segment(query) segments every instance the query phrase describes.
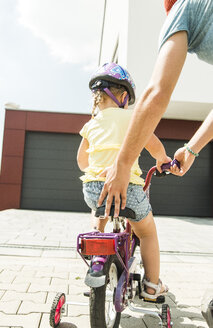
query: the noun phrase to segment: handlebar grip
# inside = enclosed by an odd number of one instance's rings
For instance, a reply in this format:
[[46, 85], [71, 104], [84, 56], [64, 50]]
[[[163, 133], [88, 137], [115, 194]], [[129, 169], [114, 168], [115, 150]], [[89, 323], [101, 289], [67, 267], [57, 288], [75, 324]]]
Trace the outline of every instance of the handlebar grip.
[[170, 169], [170, 167], [175, 165], [176, 164], [180, 170], [180, 162], [175, 159], [173, 161], [162, 165], [161, 167], [162, 171], [166, 171], [166, 170]]

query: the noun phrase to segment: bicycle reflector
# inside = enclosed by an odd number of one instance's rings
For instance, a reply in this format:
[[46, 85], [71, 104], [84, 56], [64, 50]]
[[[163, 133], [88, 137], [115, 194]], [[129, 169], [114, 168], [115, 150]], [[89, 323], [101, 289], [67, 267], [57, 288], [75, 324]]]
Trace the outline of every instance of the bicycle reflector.
[[113, 239], [82, 239], [81, 242], [81, 253], [84, 255], [109, 255], [116, 254], [115, 249], [115, 240]]

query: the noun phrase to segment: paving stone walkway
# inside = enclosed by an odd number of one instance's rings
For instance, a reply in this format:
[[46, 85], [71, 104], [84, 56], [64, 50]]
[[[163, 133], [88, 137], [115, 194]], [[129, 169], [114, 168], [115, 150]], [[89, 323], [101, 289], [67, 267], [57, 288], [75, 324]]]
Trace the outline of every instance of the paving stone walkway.
[[[76, 252], [75, 247], [77, 233], [90, 230], [89, 214], [82, 213], [69, 213], [14, 210], [0, 211], [0, 223], [1, 227], [0, 246], [0, 328], [49, 328], [49, 314], [52, 302], [57, 292], [64, 292], [69, 301], [87, 303], [88, 299], [83, 296], [83, 292], [87, 290], [84, 284], [84, 279], [87, 268]], [[156, 221], [159, 236], [161, 252], [161, 278], [171, 288], [166, 300], [172, 310], [172, 317], [174, 324], [173, 328], [204, 328], [208, 327], [201, 314], [201, 304], [204, 293], [213, 286], [213, 248], [212, 244], [213, 228], [213, 219], [178, 218], [158, 217]], [[68, 305], [59, 328], [90, 328], [88, 306]], [[158, 320], [147, 315], [142, 316], [127, 309], [122, 314], [120, 328], [153, 328], [158, 327]], [[160, 306], [145, 304], [146, 308], [158, 309]], [[136, 298], [136, 305], [142, 305], [142, 301]]]

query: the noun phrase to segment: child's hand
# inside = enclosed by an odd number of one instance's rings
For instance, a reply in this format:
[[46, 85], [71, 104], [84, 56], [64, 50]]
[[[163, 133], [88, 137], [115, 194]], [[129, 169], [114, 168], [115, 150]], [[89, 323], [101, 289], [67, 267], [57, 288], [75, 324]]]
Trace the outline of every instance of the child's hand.
[[161, 165], [162, 167], [162, 165], [172, 161], [172, 159], [168, 156], [166, 154], [163, 158], [156, 160], [157, 171], [158, 170], [161, 174], [162, 172]]

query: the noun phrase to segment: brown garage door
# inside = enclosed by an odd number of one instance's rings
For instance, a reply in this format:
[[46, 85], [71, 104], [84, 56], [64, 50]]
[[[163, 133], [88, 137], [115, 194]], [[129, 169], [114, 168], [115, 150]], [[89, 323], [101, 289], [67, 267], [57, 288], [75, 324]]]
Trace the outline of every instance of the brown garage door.
[[21, 208], [28, 209], [62, 210], [67, 211], [90, 211], [83, 200], [82, 185], [79, 178], [82, 174], [77, 165], [76, 158], [77, 151], [81, 138], [79, 135], [71, 134], [50, 133], [28, 132], [26, 136], [23, 176], [22, 189]]

